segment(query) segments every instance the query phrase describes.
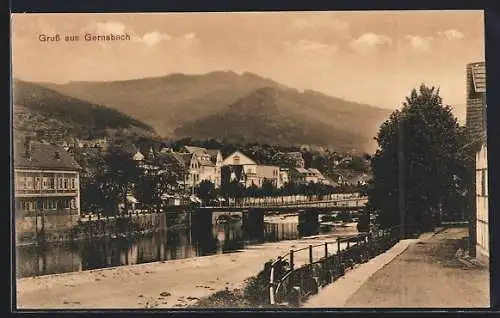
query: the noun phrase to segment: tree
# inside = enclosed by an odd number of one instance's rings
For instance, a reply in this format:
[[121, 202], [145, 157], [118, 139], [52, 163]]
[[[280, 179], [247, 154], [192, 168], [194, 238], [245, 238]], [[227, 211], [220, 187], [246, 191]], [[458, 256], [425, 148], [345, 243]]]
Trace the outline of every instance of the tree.
[[252, 185], [245, 190], [245, 196], [250, 197], [259, 197], [259, 196], [261, 192], [259, 188], [254, 184], [252, 182]]
[[275, 195], [277, 190], [274, 184], [271, 180], [265, 179], [264, 179], [261, 186], [261, 189], [263, 196], [271, 196]]
[[105, 213], [112, 214], [116, 213], [117, 204], [123, 203], [127, 212], [128, 206], [127, 196], [133, 189], [141, 173], [140, 169], [129, 153], [119, 146], [110, 146], [104, 157], [104, 170], [103, 174], [99, 176], [98, 183], [103, 194], [105, 196], [107, 205], [105, 209]]
[[369, 213], [365, 211], [360, 216], [357, 223], [357, 228], [358, 232], [369, 232], [370, 230], [370, 215]]
[[294, 182], [286, 182], [280, 190], [282, 196], [295, 196], [297, 192], [296, 185]]
[[221, 190], [221, 194], [228, 198], [233, 198], [238, 199], [242, 197], [244, 193], [244, 188], [242, 184], [236, 180], [233, 180], [230, 182], [222, 185]]
[[382, 124], [375, 139], [378, 143], [378, 149], [372, 158], [371, 162], [373, 178], [367, 188], [369, 200], [367, 208], [376, 215], [378, 224], [384, 228], [400, 224], [400, 216], [404, 215], [404, 223], [417, 226], [422, 231], [430, 230], [434, 226], [436, 218], [442, 209], [447, 210], [452, 202], [457, 199], [458, 190], [455, 186], [451, 188], [451, 184], [459, 186], [453, 177], [465, 163], [465, 159], [462, 155], [463, 140], [460, 134], [460, 129], [456, 119], [451, 112], [451, 107], [443, 104], [437, 88], [421, 85], [418, 91], [413, 89], [410, 96], [405, 101], [401, 110], [397, 110], [391, 114], [389, 119]]
[[76, 149], [73, 153], [75, 159], [82, 168], [82, 172], [80, 174], [80, 203], [82, 212], [100, 212], [105, 202], [105, 198], [100, 190], [98, 182], [99, 176], [103, 174], [103, 169], [104, 159], [101, 153], [93, 149]]
[[165, 172], [163, 173], [155, 173], [143, 174], [139, 175], [135, 184], [134, 189], [134, 193], [139, 202], [143, 203], [147, 205], [154, 206], [157, 208], [161, 206], [162, 200], [161, 198], [164, 193], [167, 193], [168, 188], [172, 183], [172, 177], [169, 173]]
[[366, 160], [366, 156], [362, 157], [363, 156], [354, 156], [351, 161], [347, 164], [347, 168], [348, 168], [351, 170], [358, 172], [366, 172], [368, 168], [368, 163]]
[[217, 197], [216, 189], [214, 183], [208, 180], [202, 180], [196, 190], [198, 197], [202, 200], [205, 205], [209, 203], [209, 202]]

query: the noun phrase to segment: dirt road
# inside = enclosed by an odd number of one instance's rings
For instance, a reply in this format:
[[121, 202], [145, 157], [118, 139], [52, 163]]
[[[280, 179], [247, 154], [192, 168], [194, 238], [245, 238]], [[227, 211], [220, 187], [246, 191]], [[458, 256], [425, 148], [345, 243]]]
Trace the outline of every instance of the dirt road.
[[430, 308], [446, 308], [489, 307], [489, 272], [488, 268], [463, 264], [456, 255], [458, 248], [466, 248], [467, 228], [449, 228], [428, 239], [409, 246], [407, 250], [372, 276], [347, 301], [343, 307], [378, 307], [393, 308], [397, 307]]

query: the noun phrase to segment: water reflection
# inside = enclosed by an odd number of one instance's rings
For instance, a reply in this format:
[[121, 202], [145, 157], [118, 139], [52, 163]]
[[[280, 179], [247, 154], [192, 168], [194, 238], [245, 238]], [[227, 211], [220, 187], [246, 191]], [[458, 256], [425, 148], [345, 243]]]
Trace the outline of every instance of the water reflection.
[[[195, 226], [182, 226], [137, 239], [117, 239], [113, 240], [105, 239], [76, 243], [45, 246], [26, 246], [17, 248], [17, 276], [21, 277], [42, 275], [94, 269], [177, 259], [231, 252], [243, 249], [254, 241], [252, 233], [246, 233], [241, 219], [233, 218], [233, 221], [221, 224], [214, 223], [211, 228], [200, 229]], [[271, 242], [295, 239], [299, 238], [297, 223], [284, 223], [280, 224], [264, 223], [264, 241]]]

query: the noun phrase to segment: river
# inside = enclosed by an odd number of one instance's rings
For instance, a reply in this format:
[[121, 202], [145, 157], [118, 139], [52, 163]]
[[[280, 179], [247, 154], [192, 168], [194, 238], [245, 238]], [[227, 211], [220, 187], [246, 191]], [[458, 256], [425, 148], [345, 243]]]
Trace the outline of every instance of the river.
[[[235, 252], [251, 245], [266, 242], [275, 242], [283, 240], [294, 240], [301, 237], [297, 228], [299, 219], [292, 217], [280, 222], [274, 219], [270, 222], [265, 221], [263, 237], [257, 239], [253, 238], [245, 231], [241, 220], [227, 224], [213, 224], [211, 233], [200, 233], [192, 230], [189, 224], [158, 232], [147, 236], [134, 239], [101, 239], [88, 241], [32, 246], [19, 246], [16, 250], [16, 274], [17, 278], [24, 277], [82, 271], [95, 269], [178, 259]], [[321, 234], [329, 231], [321, 230]]]

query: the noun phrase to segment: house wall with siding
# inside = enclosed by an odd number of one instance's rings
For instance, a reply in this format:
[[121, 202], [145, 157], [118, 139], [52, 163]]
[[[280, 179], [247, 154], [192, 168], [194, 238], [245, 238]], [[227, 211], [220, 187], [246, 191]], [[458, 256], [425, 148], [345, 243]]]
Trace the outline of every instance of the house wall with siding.
[[487, 151], [487, 147], [485, 143], [476, 156], [476, 257], [481, 258], [486, 262], [489, 257], [489, 248], [488, 207], [488, 194]]

